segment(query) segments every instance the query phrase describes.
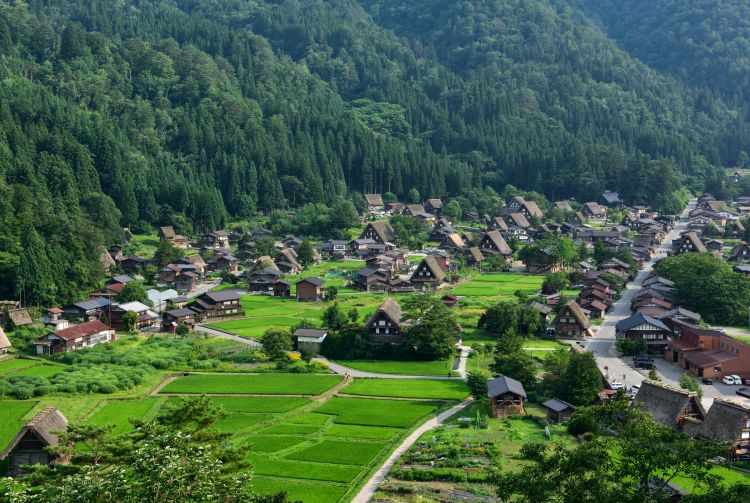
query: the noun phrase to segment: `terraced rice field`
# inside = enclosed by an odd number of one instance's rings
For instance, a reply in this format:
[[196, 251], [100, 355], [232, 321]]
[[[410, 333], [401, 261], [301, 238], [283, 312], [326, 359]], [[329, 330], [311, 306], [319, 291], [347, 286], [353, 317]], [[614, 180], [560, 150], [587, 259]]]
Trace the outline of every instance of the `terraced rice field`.
[[20, 429], [26, 423], [22, 419], [31, 409], [35, 407], [38, 402], [34, 401], [0, 401], [0, 445], [4, 447], [13, 439]]
[[335, 386], [342, 380], [341, 376], [314, 374], [259, 374], [255, 375], [229, 374], [192, 374], [177, 379], [169, 383], [162, 389], [160, 393], [191, 394], [223, 394], [316, 395], [320, 394]]
[[384, 374], [419, 375], [430, 376], [447, 376], [452, 371], [454, 358], [452, 357], [444, 360], [430, 361], [413, 361], [391, 360], [337, 360], [336, 363], [347, 367], [365, 372]]
[[529, 295], [538, 292], [544, 279], [543, 276], [535, 276], [513, 273], [494, 273], [474, 276], [470, 281], [454, 289], [451, 293], [455, 295], [474, 297], [512, 297], [514, 293], [519, 290]]
[[150, 419], [155, 416], [158, 409], [165, 401], [164, 398], [149, 397], [139, 400], [118, 400], [106, 401], [103, 406], [95, 411], [87, 421], [92, 424], [103, 426], [104, 425], [114, 425], [113, 434], [117, 435], [131, 431], [133, 426], [129, 419]]
[[443, 381], [410, 379], [367, 379], [357, 378], [353, 384], [345, 388], [343, 392], [350, 395], [431, 399], [456, 400], [462, 400], [470, 394], [465, 382], [460, 380]]

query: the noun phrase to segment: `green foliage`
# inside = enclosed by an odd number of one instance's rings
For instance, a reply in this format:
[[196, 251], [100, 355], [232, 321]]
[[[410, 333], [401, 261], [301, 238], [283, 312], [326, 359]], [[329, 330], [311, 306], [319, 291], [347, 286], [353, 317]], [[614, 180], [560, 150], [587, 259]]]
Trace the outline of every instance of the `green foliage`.
[[134, 311], [127, 311], [123, 316], [123, 323], [125, 331], [131, 332], [135, 330], [135, 326], [138, 319], [138, 314]]
[[731, 325], [741, 325], [747, 321], [747, 307], [750, 303], [750, 279], [744, 275], [733, 271], [731, 266], [721, 259], [708, 254], [685, 253], [675, 257], [666, 258], [658, 263], [657, 270], [661, 275], [675, 282], [677, 296], [685, 308], [699, 312], [708, 323]]
[[646, 354], [648, 349], [648, 346], [645, 340], [641, 338], [633, 339], [626, 337], [624, 337], [616, 341], [617, 350], [624, 356], [634, 356]]
[[338, 331], [349, 324], [349, 319], [342, 309], [338, 302], [333, 302], [325, 311], [322, 318], [323, 325], [329, 329], [334, 331]]
[[167, 240], [161, 240], [154, 254], [154, 259], [161, 268], [184, 257], [184, 250], [178, 248], [174, 246]]
[[544, 328], [544, 322], [539, 311], [515, 301], [504, 301], [498, 303], [486, 310], [480, 318], [478, 324], [478, 328], [484, 328], [491, 333], [500, 335], [511, 334], [524, 336], [528, 336], [536, 334]]
[[445, 306], [438, 297], [429, 295], [417, 295], [409, 298], [403, 303], [404, 315], [402, 320], [410, 324], [405, 333], [407, 347], [421, 359], [434, 360], [443, 359], [453, 354], [457, 337], [460, 332], [460, 326], [456, 320], [454, 311]]
[[522, 344], [522, 340], [520, 337], [506, 334], [496, 346], [494, 361], [489, 368], [495, 375], [502, 375], [510, 377], [517, 380], [529, 389], [533, 388], [537, 381], [536, 363], [533, 358], [530, 352], [523, 349]]
[[396, 243], [402, 247], [413, 250], [420, 250], [426, 243], [429, 232], [429, 226], [423, 221], [418, 218], [408, 215], [400, 215], [391, 216], [390, 222], [396, 237]]
[[594, 357], [592, 353], [588, 352], [581, 353], [572, 353], [569, 358], [569, 362], [565, 371], [560, 378], [557, 388], [557, 395], [564, 400], [574, 405], [589, 405], [595, 401], [599, 392], [602, 388], [602, 378]]
[[488, 383], [487, 385], [488, 376], [482, 372], [470, 372], [467, 376], [467, 384], [473, 397], [478, 400], [482, 400], [487, 398], [488, 390]]
[[260, 340], [264, 351], [271, 359], [277, 360], [286, 357], [286, 352], [293, 350], [293, 343], [290, 331], [286, 330], [267, 329]]
[[685, 373], [678, 381], [680, 387], [687, 390], [696, 392], [698, 399], [702, 399], [703, 395], [703, 391], [702, 387], [698, 381], [690, 376], [689, 374]]
[[559, 272], [549, 273], [545, 276], [544, 282], [542, 285], [542, 289], [543, 293], [548, 294], [556, 293], [568, 288], [570, 284], [567, 273], [560, 271]]

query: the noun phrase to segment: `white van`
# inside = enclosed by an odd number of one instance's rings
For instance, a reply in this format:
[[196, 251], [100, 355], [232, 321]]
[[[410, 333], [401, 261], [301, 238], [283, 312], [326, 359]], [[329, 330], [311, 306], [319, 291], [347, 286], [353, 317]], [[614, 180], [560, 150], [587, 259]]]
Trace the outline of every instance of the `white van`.
[[723, 383], [727, 385], [741, 385], [742, 383], [741, 378], [740, 380], [739, 376], [734, 375], [730, 375], [728, 376], [724, 376], [722, 380]]

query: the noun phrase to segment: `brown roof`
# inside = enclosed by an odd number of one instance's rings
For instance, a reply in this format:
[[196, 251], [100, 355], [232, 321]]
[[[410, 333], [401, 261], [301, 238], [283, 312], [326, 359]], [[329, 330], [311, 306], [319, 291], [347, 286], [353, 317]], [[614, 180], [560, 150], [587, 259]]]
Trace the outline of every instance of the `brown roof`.
[[501, 217], [494, 217], [491, 222], [491, 226], [492, 225], [500, 230], [508, 230], [508, 226], [504, 219]]
[[485, 235], [495, 246], [498, 251], [504, 255], [512, 255], [512, 250], [499, 232], [500, 231], [490, 231]]
[[[579, 324], [584, 329], [590, 328], [592, 324], [588, 318], [583, 312], [581, 308], [577, 302], [573, 300], [567, 302], [566, 306], [570, 309], [571, 313]], [[558, 317], [560, 316], [558, 313]]]
[[433, 277], [439, 281], [443, 280], [445, 276], [445, 273], [438, 263], [434, 256], [427, 256], [421, 261], [426, 265], [430, 271]]
[[4, 459], [17, 445], [26, 434], [29, 431], [33, 432], [38, 439], [48, 446], [53, 446], [58, 445], [58, 437], [54, 432], [67, 430], [68, 421], [56, 407], [46, 407], [41, 411], [24, 426], [13, 439], [10, 443], [0, 454], [0, 459]]
[[403, 312], [399, 304], [391, 298], [386, 298], [380, 305], [376, 311], [371, 317], [365, 325], [369, 327], [371, 323], [375, 321], [377, 314], [381, 312], [385, 314], [397, 325], [401, 326], [401, 319], [403, 315]]
[[405, 207], [409, 212], [412, 216], [415, 216], [426, 213], [425, 209], [424, 209], [423, 205], [417, 204], [410, 204], [405, 206]]
[[451, 245], [457, 248], [463, 248], [465, 245], [464, 241], [461, 238], [458, 233], [451, 233], [446, 236], [445, 241], [446, 243]]
[[600, 301], [599, 300], [595, 300], [589, 304], [589, 308], [593, 308], [597, 310], [602, 312], [606, 312], [608, 306]]
[[693, 246], [697, 253], [706, 253], [706, 249], [704, 245], [701, 241], [696, 232], [688, 232], [683, 236], [683, 240], [688, 240]]
[[432, 198], [427, 200], [427, 204], [431, 207], [435, 209], [439, 209], [443, 208], [443, 204], [440, 198]]
[[109, 252], [105, 247], [101, 247], [100, 255], [99, 260], [101, 264], [104, 269], [109, 269], [116, 266], [116, 263], [112, 257]]
[[532, 217], [542, 218], [543, 214], [537, 203], [534, 201], [525, 201], [525, 205], [526, 209]]
[[164, 227], [160, 227], [160, 236], [168, 239], [176, 237], [175, 236], [175, 232], [172, 226], [162, 226]]
[[73, 340], [77, 338], [91, 335], [105, 331], [110, 330], [110, 328], [99, 320], [96, 320], [76, 325], [63, 329], [52, 332], [56, 336], [65, 340]]
[[0, 329], [0, 349], [6, 349], [11, 347], [12, 345], [9, 340], [7, 336], [3, 330], [1, 326]]
[[476, 262], [480, 262], [484, 260], [484, 256], [478, 247], [471, 247], [469, 250], [470, 255], [471, 253], [472, 259]]
[[555, 206], [563, 211], [568, 212], [572, 212], [573, 210], [569, 202], [567, 201], [559, 201], [555, 203]]
[[734, 402], [717, 398], [708, 411], [699, 431], [699, 436], [705, 438], [721, 441], [729, 441], [733, 442], [740, 438], [742, 432], [745, 428], [746, 423], [750, 418], [750, 407]]
[[527, 228], [531, 226], [529, 222], [523, 214], [518, 212], [508, 214], [508, 218], [511, 220], [511, 224], [523, 228]]
[[721, 350], [715, 350], [711, 351], [696, 351], [685, 355], [685, 360], [700, 368], [703, 368], [715, 365], [733, 359], [738, 358], [738, 355], [729, 351]]
[[33, 321], [27, 310], [23, 308], [19, 308], [17, 309], [9, 309], [6, 314], [14, 326], [18, 327], [32, 324]]
[[391, 242], [395, 240], [395, 232], [389, 222], [385, 220], [378, 221], [373, 221], [368, 224], [380, 237], [384, 242]]
[[368, 205], [373, 206], [384, 206], [384, 202], [382, 198], [381, 194], [365, 194], [365, 198]]
[[651, 414], [655, 422], [668, 426], [677, 426], [685, 415], [697, 416], [698, 420], [705, 418], [705, 412], [695, 392], [676, 387], [660, 384], [644, 379], [634, 401], [642, 404], [644, 412]]

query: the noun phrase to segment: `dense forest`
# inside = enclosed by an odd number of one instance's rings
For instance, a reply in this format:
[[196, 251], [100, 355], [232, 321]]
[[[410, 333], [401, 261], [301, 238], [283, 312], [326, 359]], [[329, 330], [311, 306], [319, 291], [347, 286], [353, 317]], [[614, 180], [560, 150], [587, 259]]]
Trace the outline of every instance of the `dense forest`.
[[618, 190], [628, 202], [649, 203], [674, 212], [680, 187], [697, 191], [723, 177], [721, 168], [741, 163], [748, 135], [745, 108], [739, 95], [692, 78], [636, 54], [638, 60], [610, 39], [602, 16], [584, 1], [510, 0], [359, 0], [254, 1], [238, 0], [30, 0], [0, 3], [0, 298], [21, 298], [29, 306], [68, 302], [95, 284], [102, 274], [97, 260], [101, 247], [117, 242], [123, 225], [138, 231], [169, 224], [186, 234], [222, 227], [230, 219], [310, 203], [334, 204], [348, 198], [361, 205], [361, 192], [392, 192], [403, 199], [414, 189], [423, 197], [456, 197], [467, 212], [509, 184], [556, 198], [596, 199], [604, 189]]

